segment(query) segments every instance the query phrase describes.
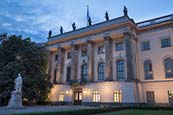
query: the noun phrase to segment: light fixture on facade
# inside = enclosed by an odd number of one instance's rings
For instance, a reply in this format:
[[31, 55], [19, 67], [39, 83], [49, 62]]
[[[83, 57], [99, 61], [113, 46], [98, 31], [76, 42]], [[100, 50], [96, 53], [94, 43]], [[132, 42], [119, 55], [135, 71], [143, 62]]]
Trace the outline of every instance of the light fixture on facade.
[[169, 73], [171, 73], [172, 72], [170, 68], [169, 70], [166, 71]]
[[85, 94], [88, 92], [85, 90], [82, 92]]
[[69, 94], [69, 91], [66, 91], [66, 94]]

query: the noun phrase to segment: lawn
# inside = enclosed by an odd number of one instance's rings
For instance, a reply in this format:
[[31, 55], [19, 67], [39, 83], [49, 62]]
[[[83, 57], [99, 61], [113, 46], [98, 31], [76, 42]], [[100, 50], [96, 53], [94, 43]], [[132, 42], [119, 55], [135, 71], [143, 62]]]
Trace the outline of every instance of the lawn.
[[123, 110], [114, 112], [110, 112], [98, 114], [93, 114], [96, 115], [173, 115], [173, 111], [165, 110], [141, 110], [131, 109], [129, 110]]

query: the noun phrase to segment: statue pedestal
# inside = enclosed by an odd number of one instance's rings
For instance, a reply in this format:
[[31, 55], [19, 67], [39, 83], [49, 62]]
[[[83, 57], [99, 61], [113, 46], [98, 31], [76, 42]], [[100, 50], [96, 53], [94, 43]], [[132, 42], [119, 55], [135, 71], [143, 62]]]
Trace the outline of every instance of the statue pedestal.
[[15, 109], [19, 108], [23, 108], [22, 101], [22, 92], [17, 91], [13, 91], [11, 94], [11, 97], [8, 104], [7, 108], [17, 108]]

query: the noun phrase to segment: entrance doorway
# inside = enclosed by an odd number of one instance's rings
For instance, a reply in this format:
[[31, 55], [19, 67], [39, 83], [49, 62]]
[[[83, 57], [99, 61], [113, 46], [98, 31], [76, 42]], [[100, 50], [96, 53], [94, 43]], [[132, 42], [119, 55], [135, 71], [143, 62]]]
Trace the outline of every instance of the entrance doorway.
[[74, 105], [81, 105], [82, 101], [82, 88], [77, 88], [79, 89], [75, 89], [74, 92]]

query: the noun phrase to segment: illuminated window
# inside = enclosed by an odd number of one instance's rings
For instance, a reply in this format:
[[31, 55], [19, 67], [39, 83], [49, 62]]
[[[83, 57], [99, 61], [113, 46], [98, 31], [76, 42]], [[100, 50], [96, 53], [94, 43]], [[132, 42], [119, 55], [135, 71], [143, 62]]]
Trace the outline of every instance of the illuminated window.
[[124, 68], [125, 65], [123, 60], [119, 60], [118, 62], [117, 60], [117, 78], [118, 80], [126, 78], [125, 77], [125, 66]]
[[146, 60], [144, 63], [144, 67], [145, 79], [153, 79], [153, 73], [152, 68], [152, 64], [150, 60]]
[[113, 94], [114, 98], [114, 102], [122, 102], [122, 91], [120, 90], [114, 90]]
[[155, 101], [154, 91], [146, 91], [147, 104], [148, 103], [154, 103]]
[[166, 39], [162, 39], [161, 42], [161, 47], [163, 48], [172, 46], [171, 45], [171, 39], [169, 38], [164, 38]]
[[168, 93], [169, 103], [173, 104], [173, 90], [169, 90]]
[[165, 70], [165, 74], [166, 78], [172, 78], [173, 76], [173, 59], [169, 58], [166, 58], [164, 61]]
[[103, 54], [104, 52], [104, 46], [100, 46], [99, 48], [98, 46], [98, 54]]
[[87, 76], [87, 70], [88, 72], [87, 68], [87, 64], [83, 64], [85, 65], [82, 65], [81, 70], [81, 80], [84, 81], [86, 80]]
[[94, 90], [93, 93], [93, 102], [100, 102], [100, 94], [98, 90]]
[[82, 50], [82, 57], [87, 56], [87, 49], [85, 48], [83, 49]]
[[69, 65], [67, 68], [67, 72], [66, 77], [67, 75], [66, 80], [66, 82], [69, 82], [70, 81], [71, 71], [71, 67]]
[[116, 51], [120, 51], [123, 50], [123, 42], [118, 42], [120, 43], [116, 43]]
[[104, 80], [104, 63], [99, 63], [98, 68], [98, 80]]
[[59, 101], [64, 101], [64, 92], [60, 92], [59, 95]]

